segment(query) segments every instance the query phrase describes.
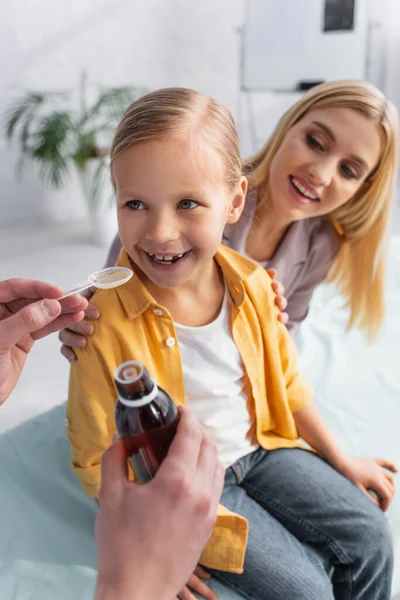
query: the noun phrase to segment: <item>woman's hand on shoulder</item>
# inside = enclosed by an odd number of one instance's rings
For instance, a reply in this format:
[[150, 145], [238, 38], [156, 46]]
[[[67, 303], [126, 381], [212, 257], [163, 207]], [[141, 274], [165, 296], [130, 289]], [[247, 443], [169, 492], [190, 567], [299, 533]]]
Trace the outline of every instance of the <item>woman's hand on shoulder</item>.
[[278, 308], [280, 312], [278, 316], [278, 320], [282, 322], [285, 326], [289, 320], [289, 316], [287, 312], [285, 312], [288, 303], [286, 298], [284, 295], [285, 288], [284, 288], [283, 284], [276, 280], [277, 272], [274, 268], [270, 268], [266, 270], [272, 280], [271, 286], [272, 290], [275, 294], [275, 303]]

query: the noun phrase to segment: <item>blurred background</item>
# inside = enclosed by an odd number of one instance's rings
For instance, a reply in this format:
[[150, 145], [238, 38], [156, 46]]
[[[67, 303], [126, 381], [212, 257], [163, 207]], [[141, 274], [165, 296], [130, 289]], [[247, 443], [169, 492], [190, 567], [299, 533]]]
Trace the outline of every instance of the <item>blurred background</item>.
[[[400, 6], [397, 0], [223, 0], [98, 0], [71, 0], [64, 2], [57, 0], [2, 0], [0, 12], [0, 114], [3, 119], [10, 106], [19, 108], [21, 100], [27, 100], [27, 92], [69, 92], [66, 100], [51, 98], [34, 117], [49, 116], [53, 110], [82, 111], [82, 75], [85, 79], [85, 107], [91, 107], [108, 88], [132, 87], [134, 94], [164, 86], [182, 86], [193, 87], [217, 98], [227, 105], [234, 114], [241, 135], [243, 155], [249, 154], [265, 140], [284, 110], [300, 96], [294, 90], [299, 82], [353, 77], [366, 79], [378, 85], [393, 102], [400, 104], [400, 73], [396, 63], [400, 45]], [[28, 226], [84, 224], [88, 211], [77, 173], [71, 168], [56, 193], [38, 177], [42, 163], [38, 155], [33, 162], [27, 160], [22, 176], [16, 177], [16, 166], [21, 155], [19, 149], [20, 133], [15, 131], [13, 144], [7, 143], [4, 125], [0, 132], [0, 228]], [[108, 117], [107, 106], [99, 118]], [[60, 133], [60, 121], [52, 123]], [[97, 139], [96, 144], [109, 142]]]

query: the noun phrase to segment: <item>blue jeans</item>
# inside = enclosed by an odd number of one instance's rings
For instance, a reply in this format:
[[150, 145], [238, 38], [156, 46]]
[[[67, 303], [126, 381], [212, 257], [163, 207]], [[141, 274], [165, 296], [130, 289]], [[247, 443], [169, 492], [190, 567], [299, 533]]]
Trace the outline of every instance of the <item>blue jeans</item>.
[[[215, 577], [251, 600], [389, 600], [393, 566], [393, 551], [387, 520], [383, 512], [354, 485], [314, 453], [298, 449], [282, 449], [271, 451], [260, 449], [239, 460], [227, 470], [221, 503], [231, 510], [247, 518], [249, 523], [249, 535], [243, 574], [239, 575], [217, 570], [210, 570]], [[310, 550], [312, 546], [335, 567], [331, 579], [317, 554]]]

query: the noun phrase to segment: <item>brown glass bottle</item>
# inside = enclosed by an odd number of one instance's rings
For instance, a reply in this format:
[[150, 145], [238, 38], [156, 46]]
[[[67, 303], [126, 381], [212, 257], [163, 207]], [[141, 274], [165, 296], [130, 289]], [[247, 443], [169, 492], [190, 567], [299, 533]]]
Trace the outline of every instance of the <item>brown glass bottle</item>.
[[179, 419], [179, 414], [176, 406], [168, 394], [153, 381], [145, 367], [139, 361], [127, 361], [120, 365], [116, 370], [114, 377], [118, 392], [118, 397], [115, 412], [115, 419], [117, 430], [125, 445], [137, 478], [143, 483], [148, 482], [154, 476], [167, 453], [170, 445], [175, 435]]

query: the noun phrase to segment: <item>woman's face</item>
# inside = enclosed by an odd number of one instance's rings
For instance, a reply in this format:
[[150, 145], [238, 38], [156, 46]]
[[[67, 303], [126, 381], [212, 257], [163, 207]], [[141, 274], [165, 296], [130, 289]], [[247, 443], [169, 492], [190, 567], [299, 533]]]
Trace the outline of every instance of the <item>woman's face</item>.
[[328, 108], [310, 111], [288, 131], [271, 164], [268, 184], [269, 200], [275, 212], [283, 218], [295, 220], [327, 214], [349, 201], [363, 185], [367, 186], [369, 176], [378, 163], [381, 153], [383, 133], [379, 124], [375, 123], [356, 110], [345, 108]]

